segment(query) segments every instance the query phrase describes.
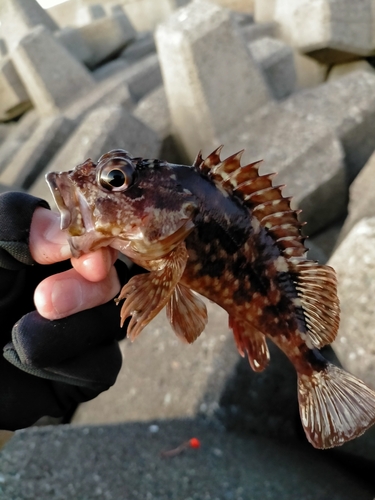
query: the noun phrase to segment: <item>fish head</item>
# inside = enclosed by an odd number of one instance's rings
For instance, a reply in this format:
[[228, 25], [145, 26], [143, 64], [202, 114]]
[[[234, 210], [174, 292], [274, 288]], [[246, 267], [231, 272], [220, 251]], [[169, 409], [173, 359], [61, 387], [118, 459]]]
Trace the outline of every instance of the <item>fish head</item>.
[[194, 228], [193, 217], [198, 205], [193, 195], [179, 184], [172, 165], [166, 162], [132, 157], [127, 151], [118, 149], [105, 154], [95, 164], [90, 158], [72, 170], [64, 172], [50, 172], [45, 176], [61, 215], [61, 228], [67, 231], [72, 254], [76, 257], [104, 246], [110, 246], [119, 250], [137, 263], [165, 256], [179, 244]]

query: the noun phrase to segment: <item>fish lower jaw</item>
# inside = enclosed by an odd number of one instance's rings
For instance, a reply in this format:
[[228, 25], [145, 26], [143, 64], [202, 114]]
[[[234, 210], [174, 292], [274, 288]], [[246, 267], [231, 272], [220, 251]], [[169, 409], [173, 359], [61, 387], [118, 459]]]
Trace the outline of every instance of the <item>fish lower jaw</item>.
[[89, 253], [106, 246], [110, 246], [112, 242], [112, 239], [103, 236], [102, 234], [95, 231], [88, 231], [83, 234], [79, 236], [69, 236], [68, 241], [72, 256], [77, 258], [86, 253]]

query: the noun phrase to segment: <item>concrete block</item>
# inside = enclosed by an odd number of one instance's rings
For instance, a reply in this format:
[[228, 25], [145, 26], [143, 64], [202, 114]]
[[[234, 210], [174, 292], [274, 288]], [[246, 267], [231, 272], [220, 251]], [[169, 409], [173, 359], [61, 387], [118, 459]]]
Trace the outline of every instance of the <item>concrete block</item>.
[[122, 56], [128, 63], [134, 62], [142, 58], [155, 52], [156, 50], [155, 42], [154, 37], [152, 32], [145, 32], [137, 35], [136, 39], [125, 48], [121, 54], [121, 58]]
[[1, 144], [0, 149], [0, 173], [4, 169], [23, 144], [30, 136], [40, 120], [38, 114], [35, 110], [30, 110], [20, 118], [10, 134], [8, 136], [6, 141]]
[[8, 53], [8, 51], [6, 43], [4, 39], [2, 37], [0, 40], [0, 56], [1, 58], [5, 57]]
[[264, 23], [251, 23], [241, 27], [241, 33], [245, 40], [248, 43], [264, 37], [275, 37], [276, 31], [276, 23], [272, 22], [266, 22]]
[[5, 42], [10, 53], [24, 37], [34, 28], [39, 25], [43, 25], [44, 27], [52, 32], [58, 29], [58, 25], [39, 4], [36, 0], [1, 0], [0, 5], [1, 35]]
[[254, 8], [254, 0], [208, 0], [211, 2], [223, 8], [227, 8], [233, 10], [233, 11], [246, 12], [252, 13]]
[[172, 127], [169, 110], [164, 88], [163, 86], [159, 86], [140, 100], [132, 114], [150, 128], [155, 131], [162, 143], [160, 154], [160, 159], [165, 159], [171, 163], [181, 163], [182, 160], [177, 150], [177, 147], [172, 135]]
[[256, 110], [271, 99], [269, 90], [259, 67], [251, 57], [240, 34], [239, 29], [232, 19], [228, 10], [222, 9], [211, 3], [201, 1], [192, 3], [172, 15], [167, 22], [159, 26], [156, 32], [156, 40], [165, 88], [175, 134], [179, 143], [191, 159], [195, 156], [197, 151], [215, 139], [223, 132], [233, 127], [246, 114]]
[[89, 11], [90, 21], [94, 20], [102, 18], [106, 16], [106, 12], [102, 5], [100, 4], [91, 4], [87, 6], [88, 13]]
[[20, 147], [16, 153], [9, 162], [7, 166], [0, 174], [0, 183], [7, 185], [11, 188], [19, 188], [28, 189], [33, 183], [41, 172], [63, 144], [74, 128], [74, 123], [63, 116], [44, 118], [35, 128], [30, 136]]
[[100, 106], [107, 106], [120, 105], [129, 110], [135, 106], [129, 92], [128, 86], [122, 72], [120, 72], [109, 76], [96, 84], [92, 90], [85, 95], [75, 101], [64, 110], [64, 115], [78, 124], [85, 115]]
[[139, 32], [150, 30], [154, 30], [158, 24], [166, 20], [173, 12], [177, 6], [176, 4], [178, 0], [158, 0], [156, 3], [155, 0], [136, 0], [138, 1], [122, 2], [121, 4], [135, 29]]
[[16, 128], [16, 124], [11, 122], [9, 123], [0, 123], [0, 145], [6, 141], [9, 136], [14, 130]]
[[375, 292], [375, 217], [363, 219], [354, 226], [336, 250], [329, 262], [331, 266], [335, 268], [338, 276], [338, 292], [341, 308], [341, 318], [339, 335], [333, 345], [335, 351], [340, 361], [346, 369], [366, 382], [370, 387], [375, 388], [375, 339], [372, 326], [375, 321], [375, 316], [373, 300]]
[[254, 20], [258, 23], [266, 23], [274, 21], [275, 11], [275, 5], [277, 0], [254, 0]]
[[236, 11], [232, 10], [231, 13], [233, 19], [240, 28], [241, 28], [250, 24], [254, 24], [254, 18], [252, 13], [243, 11]]
[[62, 29], [55, 32], [55, 37], [77, 60], [86, 65], [89, 65], [93, 57], [92, 51], [86, 41], [83, 37], [81, 32], [79, 28], [75, 27], [66, 27]]
[[30, 99], [22, 82], [20, 79], [12, 61], [7, 57], [2, 61], [0, 63], [0, 121], [7, 121], [15, 118], [21, 115], [32, 106]]
[[103, 154], [112, 149], [124, 148], [132, 152], [135, 156], [158, 157], [160, 150], [160, 141], [155, 132], [135, 118], [121, 106], [107, 106], [98, 108], [87, 114], [80, 125], [75, 131], [49, 164], [45, 168], [38, 179], [29, 190], [31, 194], [42, 197], [54, 205], [43, 175], [49, 171], [67, 171], [88, 158], [92, 158], [95, 162]]
[[297, 113], [302, 117], [321, 120], [338, 136], [342, 143], [345, 153], [348, 182], [351, 182], [365, 164], [375, 148], [374, 122], [375, 118], [375, 75], [364, 71], [353, 73], [339, 79], [321, 85], [315, 88], [302, 91], [290, 97], [284, 104], [289, 109]]
[[294, 60], [294, 64], [297, 77], [297, 83], [296, 88], [300, 90], [305, 88], [309, 88], [314, 87], [324, 82], [326, 78], [329, 68], [329, 66], [320, 62], [301, 53], [297, 50], [293, 49]]
[[77, 2], [77, 0], [68, 0], [61, 3], [54, 5], [45, 10], [48, 14], [55, 22], [60, 28], [71, 27], [78, 25], [78, 11], [80, 8], [80, 2]]
[[124, 73], [124, 77], [129, 89], [130, 94], [134, 101], [138, 101], [148, 93], [155, 89], [157, 87], [162, 84], [162, 75], [158, 56], [156, 54], [152, 54], [147, 56], [136, 62], [127, 68]]
[[375, 217], [374, 189], [375, 169], [375, 153], [373, 153], [369, 160], [353, 182], [350, 187], [350, 196], [348, 210], [348, 215], [342, 228], [339, 238], [339, 243], [343, 241], [357, 222], [364, 218]]
[[[301, 219], [307, 221], [306, 234], [312, 234], [324, 228], [345, 213], [348, 188], [342, 148], [335, 134], [323, 123], [298, 114], [286, 108], [281, 104], [272, 103], [245, 117], [244, 121], [225, 134], [221, 134], [219, 144], [225, 144], [223, 157], [245, 148], [243, 163], [264, 159], [263, 172], [278, 172], [276, 184], [287, 184], [282, 194], [293, 197], [293, 207], [302, 209]], [[208, 152], [208, 148], [213, 149], [213, 144], [207, 145], [203, 151]]]
[[375, 38], [373, 34], [373, 27], [375, 12], [371, 0], [363, 0], [356, 2], [345, 0], [277, 0], [275, 10], [275, 20], [279, 23], [282, 34], [291, 40], [293, 45], [299, 50], [325, 63], [338, 63], [355, 59], [359, 57], [373, 54], [375, 50]]
[[[138, 422], [107, 426], [60, 426], [20, 430], [6, 445], [0, 456], [0, 465], [3, 481], [1, 487], [4, 498], [11, 499], [34, 498], [40, 500], [50, 500], [52, 491], [56, 499], [76, 498], [90, 500], [96, 497], [106, 499], [148, 500], [185, 499], [200, 500], [204, 499], [299, 500], [303, 499], [362, 500], [373, 498], [373, 483], [357, 478], [352, 468], [343, 466], [329, 453], [320, 453], [301, 443], [279, 442], [252, 435], [228, 433], [219, 428], [214, 421], [203, 422], [197, 419], [186, 418], [172, 421]], [[200, 449], [187, 449], [178, 457], [162, 460], [159, 452], [172, 449], [189, 440], [193, 436], [202, 441]]]
[[99, 82], [107, 79], [120, 73], [124, 73], [129, 66], [129, 63], [125, 59], [121, 58], [117, 58], [106, 63], [93, 70], [92, 74], [96, 81]]
[[260, 65], [273, 95], [277, 99], [282, 99], [288, 96], [295, 90], [296, 84], [296, 73], [294, 63], [293, 51], [290, 46], [279, 40], [267, 37], [264, 37], [249, 43], [248, 47], [251, 53], [256, 62]]
[[[316, 247], [320, 249], [322, 253], [326, 256], [326, 259], [321, 261], [324, 265], [328, 260], [332, 254], [339, 239], [340, 234], [345, 220], [346, 214], [344, 216], [326, 228], [322, 231], [310, 238], [306, 242], [306, 244], [309, 248], [311, 243]], [[310, 256], [313, 260], [315, 259]]]
[[128, 17], [123, 13], [94, 20], [88, 24], [77, 28], [84, 42], [91, 53], [90, 60], [84, 62], [90, 67], [94, 67], [107, 59], [111, 58], [120, 53], [129, 42], [135, 38], [136, 33]]
[[22, 39], [20, 43], [13, 53], [12, 58], [16, 68], [35, 107], [41, 115], [48, 115], [58, 112], [66, 107], [75, 99], [86, 94], [96, 84], [86, 68], [82, 65], [55, 39], [49, 31], [40, 25]]
[[356, 71], [365, 71], [370, 73], [375, 74], [375, 69], [368, 61], [364, 60], [355, 61], [341, 64], [337, 64], [331, 67], [328, 74], [327, 81], [332, 81], [338, 78], [340, 78], [348, 74], [352, 73]]

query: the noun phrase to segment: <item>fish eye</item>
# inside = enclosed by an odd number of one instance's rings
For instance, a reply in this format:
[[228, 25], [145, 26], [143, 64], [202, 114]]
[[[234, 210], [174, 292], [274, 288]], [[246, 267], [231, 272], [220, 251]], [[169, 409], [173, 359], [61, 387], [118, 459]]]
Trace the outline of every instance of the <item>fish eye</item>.
[[134, 169], [131, 163], [121, 158], [113, 158], [101, 166], [98, 163], [97, 181], [105, 189], [111, 191], [124, 191], [132, 185], [134, 178]]

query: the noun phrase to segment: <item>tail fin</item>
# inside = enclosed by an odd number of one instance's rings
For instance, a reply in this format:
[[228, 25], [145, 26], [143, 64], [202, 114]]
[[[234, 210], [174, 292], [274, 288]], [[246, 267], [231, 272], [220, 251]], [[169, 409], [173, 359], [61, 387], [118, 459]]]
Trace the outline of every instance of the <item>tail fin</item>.
[[301, 419], [307, 438], [314, 447], [323, 449], [341, 445], [350, 440], [362, 435], [375, 421], [375, 392], [369, 388], [360, 379], [329, 363], [324, 370], [315, 372], [312, 376], [298, 374], [298, 394]]

